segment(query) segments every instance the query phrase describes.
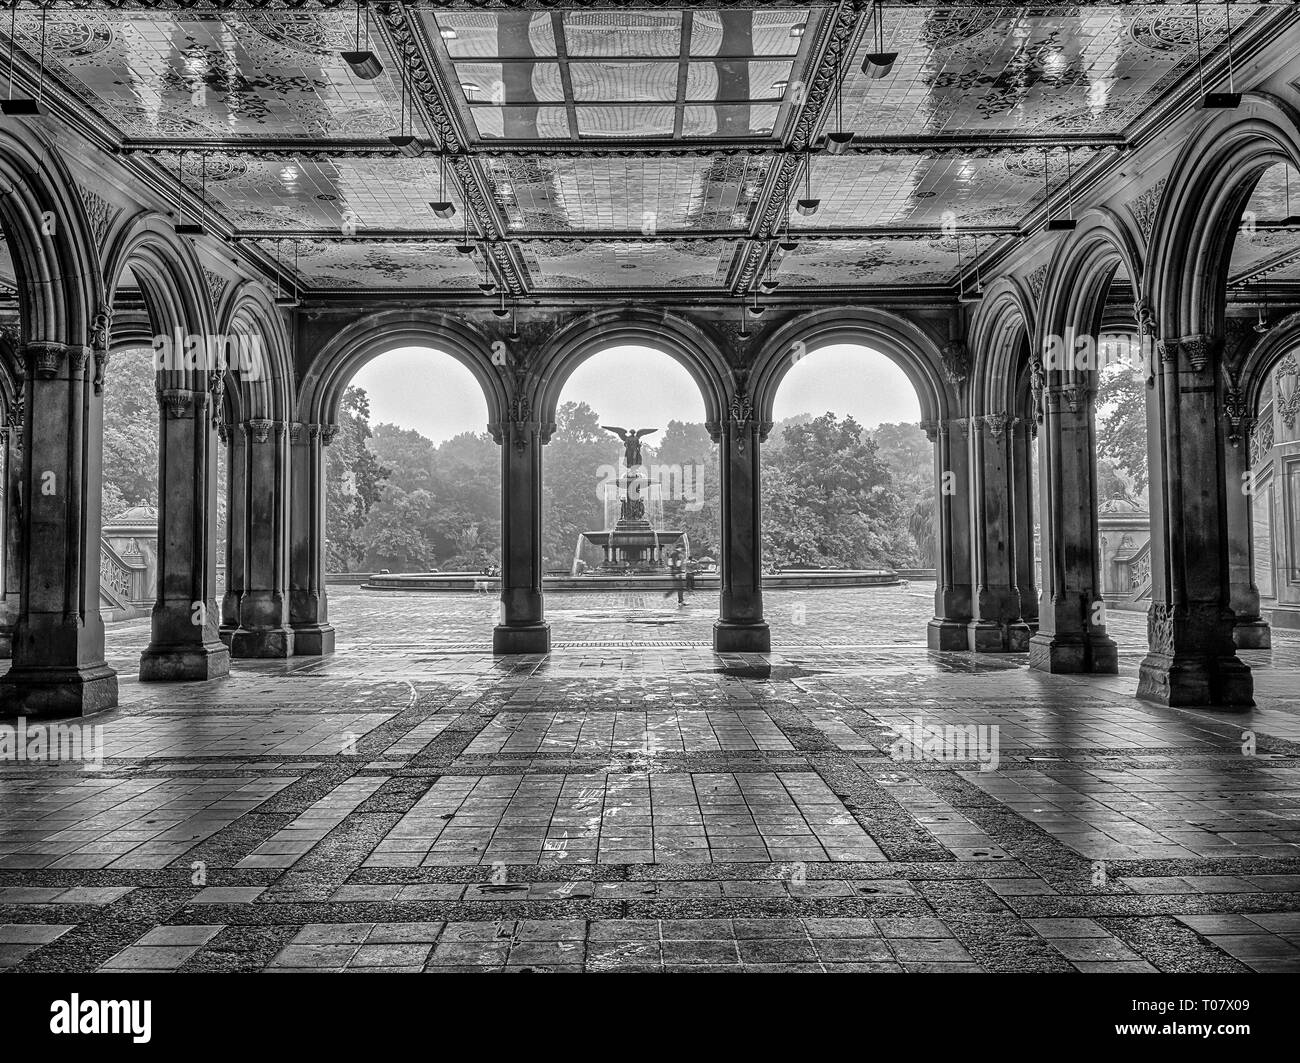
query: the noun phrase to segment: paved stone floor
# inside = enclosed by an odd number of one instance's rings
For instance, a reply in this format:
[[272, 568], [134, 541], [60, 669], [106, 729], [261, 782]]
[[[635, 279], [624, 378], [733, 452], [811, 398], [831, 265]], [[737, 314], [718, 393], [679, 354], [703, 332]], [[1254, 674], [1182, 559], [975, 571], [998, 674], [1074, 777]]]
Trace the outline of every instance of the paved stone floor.
[[121, 708], [72, 726], [29, 725], [49, 742], [102, 738], [102, 762], [9, 760], [0, 764], [0, 968], [20, 971], [392, 971], [583, 970], [1275, 972], [1300, 968], [1300, 639], [1243, 655], [1255, 668], [1259, 708], [1241, 716], [1159, 709], [1133, 699], [1146, 618], [1113, 613], [1110, 626], [1122, 650], [1120, 677], [1055, 677], [1027, 671], [1024, 656], [927, 655], [922, 641], [933, 585], [768, 595], [775, 651], [770, 657], [710, 653], [714, 601], [700, 595], [684, 610], [658, 595], [553, 595], [547, 603], [556, 646], [550, 657], [495, 659], [486, 652], [496, 603], [474, 596], [376, 595], [343, 588], [331, 600], [339, 650], [332, 658], [237, 664], [230, 678], [206, 684], [142, 685], [133, 676], [148, 626], [137, 621], [110, 627], [110, 662], [121, 669]]

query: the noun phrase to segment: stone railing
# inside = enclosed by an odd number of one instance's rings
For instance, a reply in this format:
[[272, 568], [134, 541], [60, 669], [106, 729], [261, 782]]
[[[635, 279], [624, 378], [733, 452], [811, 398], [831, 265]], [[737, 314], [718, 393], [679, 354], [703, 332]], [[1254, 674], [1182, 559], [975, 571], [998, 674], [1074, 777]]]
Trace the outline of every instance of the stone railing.
[[101, 613], [106, 620], [119, 620], [149, 614], [156, 590], [149, 585], [146, 560], [139, 554], [124, 556], [117, 553], [105, 537], [101, 536], [100, 605]]

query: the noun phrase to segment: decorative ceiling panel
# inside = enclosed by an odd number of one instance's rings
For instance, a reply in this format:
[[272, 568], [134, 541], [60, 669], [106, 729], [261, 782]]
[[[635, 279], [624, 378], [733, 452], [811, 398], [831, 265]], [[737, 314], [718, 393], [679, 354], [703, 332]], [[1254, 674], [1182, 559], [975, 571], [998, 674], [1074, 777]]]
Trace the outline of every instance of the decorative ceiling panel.
[[420, 12], [429, 38], [445, 46], [445, 63], [473, 129], [481, 140], [726, 137], [772, 138], [812, 11], [713, 11], [671, 10], [663, 11], [571, 11], [549, 15], [519, 12]]
[[1242, 223], [1234, 239], [1228, 277], [1239, 282], [1244, 278], [1249, 285], [1266, 284], [1270, 281], [1295, 280], [1300, 269], [1300, 227], [1278, 228], [1284, 219], [1300, 215], [1300, 176], [1294, 168], [1279, 163], [1266, 170], [1261, 176], [1243, 212]]
[[295, 267], [307, 288], [332, 289], [398, 288], [407, 289], [472, 289], [481, 278], [481, 256], [471, 258], [459, 255], [450, 243], [416, 242], [372, 243], [337, 241], [299, 240], [291, 243], [263, 240], [258, 242], [262, 251], [291, 270]]
[[499, 202], [514, 230], [567, 231], [631, 231], [651, 236], [658, 231], [705, 229], [744, 229], [773, 159], [756, 156], [707, 157], [495, 159], [485, 161]]
[[[380, 42], [370, 41], [385, 67], [381, 76], [369, 81], [356, 78], [339, 53], [354, 46], [354, 22], [350, 11], [275, 12], [127, 11], [75, 11], [50, 9], [44, 54], [55, 77], [127, 136], [290, 137], [351, 137], [383, 135], [397, 128], [401, 93], [391, 74], [398, 67]], [[17, 19], [17, 44], [31, 56], [41, 53], [40, 16], [26, 9]]]
[[[260, 160], [238, 155], [212, 155], [205, 162], [193, 154], [184, 156], [186, 184], [196, 194], [200, 189], [205, 165], [208, 200], [239, 229], [366, 229], [460, 230], [464, 223], [459, 188], [448, 172], [444, 197], [456, 206], [457, 215], [447, 221], [436, 218], [428, 204], [441, 198], [438, 158], [405, 159], [363, 158]], [[161, 160], [174, 172], [175, 158]]]
[[723, 282], [732, 257], [733, 245], [727, 242], [712, 240], [669, 242], [646, 240], [612, 242], [588, 241], [523, 241], [525, 262], [535, 283], [543, 290], [610, 288], [660, 288], [667, 287], [714, 288]]
[[[811, 194], [822, 201], [817, 214], [805, 217], [795, 212], [791, 218], [791, 228], [895, 226], [916, 227], [1015, 225], [1044, 195], [1044, 165], [1053, 184], [1053, 209], [1064, 208], [1063, 189], [1066, 173], [1064, 153], [1031, 152], [980, 158], [951, 155], [813, 156], [811, 171]], [[1069, 162], [1074, 173], [1093, 156], [1092, 151], [1073, 150]], [[801, 181], [798, 192], [802, 199], [805, 187]]]
[[[1104, 8], [1051, 7], [885, 8], [883, 26], [886, 49], [900, 53], [889, 76], [875, 81], [860, 71], [865, 54], [876, 50], [871, 27], [845, 72], [844, 115], [846, 126], [866, 135], [1010, 132], [1120, 133], [1159, 102], [1196, 62], [1195, 21], [1190, 7], [1131, 5]], [[1225, 42], [1227, 25], [1222, 5], [1201, 4], [1202, 50], [1207, 54]], [[1234, 33], [1267, 6], [1233, 3], [1231, 15]]]
[[957, 245], [954, 239], [937, 236], [880, 240], [800, 240], [796, 250], [786, 255], [774, 272], [782, 288], [819, 287], [855, 287], [875, 285], [914, 285], [951, 283], [957, 268]]

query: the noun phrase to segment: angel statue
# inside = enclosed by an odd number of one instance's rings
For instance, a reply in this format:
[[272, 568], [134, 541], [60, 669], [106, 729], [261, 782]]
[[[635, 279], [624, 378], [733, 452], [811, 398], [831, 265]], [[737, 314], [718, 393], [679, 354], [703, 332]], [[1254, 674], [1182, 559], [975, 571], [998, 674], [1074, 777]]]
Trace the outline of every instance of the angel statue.
[[657, 432], [658, 428], [645, 428], [633, 431], [619, 427], [601, 425], [602, 429], [618, 435], [625, 445], [625, 464], [628, 469], [642, 465], [642, 458], [641, 437]]

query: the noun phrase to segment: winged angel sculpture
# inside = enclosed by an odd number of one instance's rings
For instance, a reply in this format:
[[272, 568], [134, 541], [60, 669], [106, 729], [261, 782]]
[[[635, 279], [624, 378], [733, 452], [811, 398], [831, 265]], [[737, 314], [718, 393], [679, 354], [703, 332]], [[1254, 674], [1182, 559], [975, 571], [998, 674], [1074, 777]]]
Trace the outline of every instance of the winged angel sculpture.
[[618, 427], [600, 425], [601, 428], [617, 435], [625, 445], [625, 462], [627, 469], [642, 465], [642, 456], [641, 437], [657, 432], [658, 428], [645, 428], [637, 430], [631, 430]]

